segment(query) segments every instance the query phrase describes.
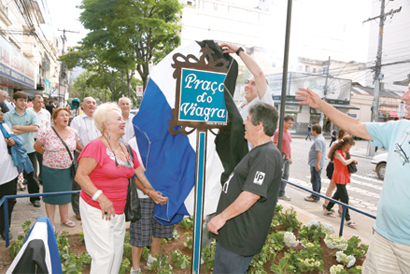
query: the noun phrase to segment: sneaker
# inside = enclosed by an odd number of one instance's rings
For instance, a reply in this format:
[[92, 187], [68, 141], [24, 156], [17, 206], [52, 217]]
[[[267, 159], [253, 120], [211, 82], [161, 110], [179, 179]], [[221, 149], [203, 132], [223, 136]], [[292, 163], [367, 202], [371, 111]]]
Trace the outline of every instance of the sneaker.
[[[157, 258], [153, 257], [150, 255], [149, 256], [147, 262], [147, 267], [150, 267], [153, 263], [157, 261]], [[173, 269], [171, 265], [170, 264], [170, 269]]]
[[131, 269], [130, 274], [140, 274], [141, 272], [141, 268], [136, 270], [133, 270], [132, 266]]
[[41, 205], [39, 200], [36, 200], [32, 202], [33, 206], [36, 207], [40, 207]]
[[291, 201], [291, 198], [285, 195], [277, 197], [282, 200], [289, 201]]
[[315, 200], [313, 197], [309, 196], [308, 196], [304, 198], [305, 201], [312, 202], [317, 202], [320, 200]]

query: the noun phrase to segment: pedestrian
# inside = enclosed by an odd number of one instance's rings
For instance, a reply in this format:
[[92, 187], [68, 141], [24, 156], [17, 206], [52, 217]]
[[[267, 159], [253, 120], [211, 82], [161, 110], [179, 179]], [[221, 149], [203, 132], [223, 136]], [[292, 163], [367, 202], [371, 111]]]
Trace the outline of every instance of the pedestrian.
[[[321, 133], [321, 129], [320, 125], [312, 125], [312, 134], [314, 138], [314, 141], [310, 149], [308, 157], [308, 163], [310, 167], [311, 181], [313, 191], [320, 194], [321, 188], [321, 172], [324, 166], [325, 161], [326, 145], [325, 139]], [[318, 202], [320, 199], [320, 197], [312, 193], [311, 195], [304, 198], [306, 201], [313, 202]]]
[[[81, 105], [84, 111], [84, 113], [75, 117], [72, 121], [70, 125], [71, 128], [77, 131], [79, 135], [79, 139], [77, 143], [75, 157], [75, 164], [78, 165], [78, 161], [77, 159], [79, 154], [86, 145], [101, 135], [100, 131], [96, 127], [93, 119], [93, 115], [96, 109], [96, 102], [94, 98], [90, 97], [85, 97]], [[71, 199], [72, 208], [78, 220], [81, 220], [81, 217], [79, 207], [79, 194], [72, 194], [72, 201]], [[74, 178], [73, 183], [72, 190], [81, 190], [81, 188]]]
[[[336, 187], [336, 185], [332, 180], [334, 169], [334, 165], [333, 160], [330, 160], [326, 169], [326, 175], [330, 181], [326, 192], [326, 196], [330, 198], [331, 197], [332, 197], [333, 192]], [[331, 153], [334, 152], [334, 149], [337, 143], [341, 141], [343, 137], [348, 136], [349, 136], [349, 133], [345, 131], [346, 130], [340, 128], [338, 132], [338, 137], [336, 141], [333, 144], [329, 151], [328, 158], [331, 159]], [[323, 206], [322, 204], [323, 209], [325, 209], [329, 202], [329, 200], [325, 199]], [[339, 216], [343, 215], [342, 214], [342, 207], [340, 204], [338, 212]]]
[[[51, 126], [51, 117], [50, 113], [46, 110], [42, 108], [42, 105], [44, 100], [42, 96], [38, 94], [35, 94], [33, 100], [33, 108], [29, 108], [29, 110], [31, 110], [35, 112], [39, 123], [39, 127], [38, 132], [34, 132], [34, 140], [36, 140], [39, 133], [40, 132], [47, 128]], [[40, 171], [38, 175], [38, 180], [41, 185], [42, 183], [42, 170], [43, 156], [40, 152], [36, 152], [36, 156], [38, 165]]]
[[[289, 115], [284, 117], [283, 135], [282, 142], [282, 151], [283, 168], [282, 179], [288, 181], [289, 177], [290, 169], [290, 165], [292, 164], [291, 149], [291, 145], [292, 139], [291, 134], [289, 130], [293, 125], [294, 121], [293, 117]], [[281, 185], [279, 191], [279, 197], [277, 198], [284, 200], [289, 201], [292, 199], [285, 194], [285, 190], [287, 183], [281, 180]], [[277, 129], [274, 134], [273, 141], [276, 146], [278, 146], [279, 130]]]
[[[37, 163], [36, 152], [33, 147], [34, 143], [34, 132], [37, 132], [39, 127], [37, 116], [33, 111], [27, 110], [27, 103], [28, 97], [26, 93], [22, 91], [16, 91], [13, 96], [13, 100], [15, 105], [15, 109], [9, 112], [4, 115], [4, 120], [13, 133], [21, 136], [24, 140], [23, 147], [27, 150], [27, 154], [33, 167], [34, 171], [29, 173], [24, 170], [25, 177], [27, 178], [28, 192], [31, 194], [39, 193], [39, 184], [37, 174]], [[30, 201], [34, 207], [40, 207], [40, 197], [30, 197]]]
[[[7, 195], [17, 195], [17, 185], [18, 171], [13, 161], [11, 154], [9, 154], [9, 148], [15, 144], [15, 142], [10, 136], [12, 132], [5, 122], [3, 122], [3, 113], [0, 107], [0, 170], [3, 172], [0, 172], [0, 199]], [[8, 221], [9, 227], [5, 227], [4, 205], [2, 204], [0, 208], [0, 232], [1, 236], [5, 241], [6, 237], [5, 238], [6, 229], [9, 231], [10, 226], [12, 218], [12, 214], [16, 200], [15, 198], [11, 199], [7, 199]], [[9, 233], [9, 239], [12, 239], [12, 235], [13, 234]]]
[[[334, 149], [330, 151], [330, 159], [334, 161], [334, 170], [332, 180], [336, 185], [337, 189], [335, 193], [332, 198], [335, 200], [339, 200], [344, 203], [348, 205], [349, 199], [346, 187], [349, 182], [350, 184], [350, 174], [347, 167], [351, 162], [357, 164], [357, 160], [350, 157], [350, 149], [355, 143], [352, 137], [348, 136], [344, 136], [335, 146]], [[345, 217], [346, 221], [346, 225], [353, 228], [357, 226], [357, 224], [351, 220], [349, 213], [349, 209], [346, 207]], [[327, 206], [324, 210], [324, 215], [332, 217], [336, 217], [331, 210], [333, 208], [334, 202], [330, 201]], [[349, 154], [349, 157], [346, 156]]]
[[[156, 256], [160, 251], [163, 239], [172, 238], [174, 229], [174, 225], [164, 225], [162, 224], [154, 218], [155, 200], [155, 191], [146, 188], [137, 181], [136, 180], [138, 195], [140, 201], [141, 211], [141, 219], [130, 223], [129, 231], [130, 235], [130, 243], [132, 247], [132, 266], [130, 274], [137, 274], [141, 273], [140, 259], [144, 248], [150, 246], [150, 253], [147, 260], [147, 265], [148, 267], [157, 260]], [[138, 148], [136, 139], [134, 136], [129, 142], [129, 144], [136, 153], [142, 167], [144, 168]]]
[[125, 127], [125, 134], [121, 137], [120, 141], [125, 144], [128, 144], [129, 140], [130, 140], [135, 136], [133, 122], [134, 115], [130, 113], [132, 105], [131, 101], [128, 97], [123, 97], [118, 100], [118, 104], [121, 110], [122, 116], [126, 124]]
[[12, 110], [11, 104], [7, 101], [8, 92], [3, 90], [0, 90], [0, 107], [2, 110], [3, 114], [7, 113], [8, 111]]
[[[368, 140], [373, 141], [373, 146], [384, 146], [388, 151], [389, 164], [387, 165], [384, 182], [377, 209], [377, 217], [373, 234], [362, 270], [363, 274], [376, 273], [410, 273], [410, 266], [407, 257], [410, 252], [410, 211], [406, 209], [409, 204], [410, 190], [408, 186], [410, 175], [410, 161], [409, 157], [410, 145], [410, 120], [405, 120], [391, 121], [384, 123], [363, 123], [339, 111], [321, 99], [318, 94], [307, 88], [299, 88], [296, 99], [300, 100], [300, 104], [308, 105], [313, 108], [317, 108], [333, 121], [338, 127], [346, 129], [352, 135]], [[410, 83], [401, 99], [406, 103], [408, 114], [410, 114]]]
[[245, 156], [235, 168], [229, 179], [223, 186], [217, 210], [217, 214], [208, 224], [208, 230], [215, 234], [216, 240], [215, 256], [213, 273], [245, 273], [254, 255], [259, 254], [265, 242], [269, 231], [277, 200], [283, 166], [281, 154], [272, 141], [272, 137], [276, 129], [278, 114], [274, 107], [265, 103], [256, 103], [249, 108], [248, 118], [244, 121], [245, 129], [245, 137], [253, 146], [252, 150]]
[[332, 143], [336, 141], [337, 137], [337, 132], [335, 128], [334, 127], [331, 133], [331, 141], [329, 145], [329, 149], [332, 145]]
[[145, 192], [149, 193], [155, 202], [162, 205], [166, 203], [168, 199], [153, 189], [144, 174], [144, 169], [140, 164], [135, 151], [130, 156], [125, 145], [121, 143], [119, 139], [125, 133], [124, 129], [125, 123], [122, 118], [120, 108], [113, 104], [103, 104], [95, 111], [94, 120], [96, 127], [101, 131], [101, 136], [94, 140], [84, 147], [78, 159], [79, 165], [75, 180], [81, 185], [80, 209], [82, 220], [86, 248], [92, 259], [90, 273], [118, 273], [120, 269], [122, 260], [125, 231], [125, 219], [124, 210], [127, 198], [127, 192], [130, 178], [136, 174], [141, 188], [146, 188]]
[[307, 136], [306, 136], [305, 140], [306, 142], [308, 137], [311, 142], [311, 133], [312, 123], [309, 123], [308, 128]]
[[[74, 152], [78, 138], [78, 132], [68, 126], [70, 114], [69, 110], [65, 108], [58, 108], [53, 111], [53, 127], [47, 127], [40, 132], [34, 146], [35, 150], [40, 154], [44, 156], [40, 163], [43, 167], [43, 193], [52, 192], [70, 191], [72, 188], [72, 183], [73, 179], [71, 171], [74, 157]], [[69, 219], [68, 214], [69, 203], [71, 202], [71, 194], [66, 195], [44, 196], [43, 201], [45, 205], [47, 216], [51, 221], [54, 228], [55, 226], [54, 218], [56, 205], [59, 205], [60, 218], [62, 224], [70, 228], [74, 227], [75, 223]]]
[[52, 100], [49, 100], [48, 105], [46, 105], [46, 109], [50, 114], [51, 115], [52, 115], [55, 108], [55, 107]]

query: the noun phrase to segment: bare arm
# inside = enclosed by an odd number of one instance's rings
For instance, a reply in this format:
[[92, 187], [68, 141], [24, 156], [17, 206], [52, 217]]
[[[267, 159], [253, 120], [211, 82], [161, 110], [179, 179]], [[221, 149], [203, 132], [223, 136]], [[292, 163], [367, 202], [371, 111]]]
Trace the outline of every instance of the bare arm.
[[82, 151], [82, 150], [84, 147], [79, 140], [78, 142], [77, 140], [76, 145], [76, 149], [80, 151]]
[[316, 164], [315, 168], [317, 172], [318, 171], [320, 170], [320, 164], [322, 156], [322, 151], [316, 151], [317, 153], [317, 157]]
[[332, 121], [341, 128], [345, 129], [348, 132], [353, 135], [369, 140], [373, 141], [366, 128], [365, 124], [339, 111], [321, 99], [320, 96], [308, 88], [299, 88], [296, 99], [300, 101], [299, 104], [308, 105], [311, 107], [319, 109]]
[[[75, 178], [75, 180], [81, 187], [81, 189], [91, 197], [96, 193], [98, 189], [91, 180], [89, 176], [92, 171], [94, 170], [98, 163], [95, 159], [89, 157], [81, 158], [79, 164]], [[102, 212], [102, 217], [110, 221], [111, 217], [115, 215], [115, 211], [112, 203], [103, 193], [96, 199], [99, 204]], [[107, 214], [104, 213], [107, 212]]]
[[23, 126], [17, 125], [13, 125], [15, 126], [12, 126], [11, 130], [13, 133], [18, 135], [27, 132], [36, 132], [38, 131], [38, 127], [37, 125]]
[[[33, 146], [34, 149], [41, 154], [43, 154], [45, 151], [44, 147], [43, 149], [43, 144], [37, 139], [34, 145]], [[41, 163], [40, 164], [41, 166]]]
[[343, 157], [339, 152], [336, 152], [335, 154], [335, 158], [339, 160], [342, 164], [346, 166], [347, 165], [348, 165], [353, 162], [355, 162], [357, 165], [357, 161], [355, 159], [351, 158], [352, 159], [347, 160], [344, 158]]
[[135, 174], [138, 178], [138, 180], [136, 180], [136, 184], [139, 189], [140, 189], [146, 194], [157, 204], [165, 205], [164, 204], [168, 202], [168, 198], [163, 196], [160, 192], [154, 190], [153, 188], [144, 174], [145, 170], [141, 165], [139, 167], [134, 170]]
[[211, 219], [211, 220], [208, 224], [208, 230], [214, 234], [218, 234], [218, 230], [223, 227], [228, 220], [233, 218], [239, 215], [248, 210], [251, 206], [257, 202], [260, 196], [253, 193], [247, 191], [243, 191], [233, 203], [226, 208], [223, 212]]
[[[243, 51], [239, 52], [239, 56], [247, 67], [254, 77], [257, 90], [259, 97], [262, 98], [267, 90], [267, 83], [263, 72], [259, 65], [257, 64], [255, 60]], [[222, 43], [219, 45], [223, 48], [228, 48], [223, 51], [223, 53], [236, 53], [239, 47], [228, 43]]]

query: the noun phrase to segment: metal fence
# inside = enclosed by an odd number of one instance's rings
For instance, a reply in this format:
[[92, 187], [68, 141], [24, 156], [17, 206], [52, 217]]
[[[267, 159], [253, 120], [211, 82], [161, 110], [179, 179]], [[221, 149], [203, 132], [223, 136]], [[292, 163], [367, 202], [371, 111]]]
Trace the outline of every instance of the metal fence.
[[31, 194], [11, 195], [7, 195], [2, 197], [0, 201], [0, 206], [4, 205], [3, 209], [4, 211], [4, 219], [5, 225], [4, 223], [5, 231], [5, 235], [6, 247], [8, 247], [10, 243], [9, 242], [9, 225], [8, 206], [7, 199], [12, 199], [16, 198], [16, 199], [20, 198], [33, 197], [50, 196], [66, 194], [73, 194], [81, 192], [79, 191], [81, 190], [78, 190], [74, 191], [69, 191], [57, 192], [41, 193]]
[[[335, 200], [319, 193], [313, 191], [300, 186], [294, 183], [282, 179], [282, 181], [287, 183], [293, 186], [315, 195], [331, 201], [342, 206], [343, 210], [342, 211], [341, 223], [340, 225], [339, 236], [343, 236], [343, 229], [345, 220], [346, 208], [348, 208], [361, 214], [367, 216], [376, 220], [376, 216], [370, 214], [360, 210], [351, 206]], [[8, 208], [7, 199], [20, 198], [30, 197], [51, 196], [65, 194], [71, 194], [78, 193], [81, 191], [76, 191], [57, 192], [43, 193], [34, 194], [12, 195], [8, 195], [3, 197], [0, 201], [0, 206], [4, 204], [4, 209], [5, 228], [9, 228]], [[9, 234], [8, 229], [5, 229], [6, 243], [6, 247], [10, 246], [9, 245]]]

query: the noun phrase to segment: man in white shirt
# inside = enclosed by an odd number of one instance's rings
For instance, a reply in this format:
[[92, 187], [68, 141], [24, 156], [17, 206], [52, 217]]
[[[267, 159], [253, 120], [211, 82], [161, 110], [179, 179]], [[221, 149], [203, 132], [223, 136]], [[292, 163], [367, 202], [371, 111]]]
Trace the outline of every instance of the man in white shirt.
[[[33, 107], [28, 109], [35, 112], [37, 116], [38, 120], [39, 126], [38, 132], [34, 132], [34, 138], [36, 141], [39, 132], [51, 126], [51, 117], [50, 113], [46, 110], [42, 108], [42, 103], [43, 105], [44, 100], [41, 95], [37, 94], [35, 94], [33, 100]], [[43, 157], [41, 153], [37, 152], [36, 151], [36, 156], [38, 163], [40, 172], [38, 177], [39, 183], [43, 184], [42, 183], [42, 165]]]
[[240, 113], [244, 122], [246, 120], [249, 113], [249, 107], [254, 104], [258, 102], [268, 103], [273, 106], [273, 101], [271, 93], [268, 88], [267, 81], [262, 70], [255, 60], [251, 57], [240, 47], [231, 44], [225, 43], [221, 43], [220, 45], [223, 49], [223, 53], [236, 53], [242, 60], [251, 73], [252, 75], [245, 83], [245, 102], [241, 103], [238, 107]]
[[[85, 97], [80, 107], [83, 109], [83, 114], [76, 117], [71, 121], [70, 127], [78, 131], [79, 135], [79, 139], [77, 142], [75, 157], [76, 164], [78, 164], [77, 159], [81, 151], [88, 143], [102, 135], [95, 125], [93, 119], [93, 115], [96, 108], [96, 102], [94, 98], [90, 97]], [[82, 220], [81, 219], [79, 208], [79, 194], [72, 194], [72, 208], [75, 213], [78, 220]], [[81, 188], [75, 180], [73, 180], [73, 185], [72, 190], [81, 190]]]
[[128, 144], [128, 141], [135, 135], [132, 121], [134, 117], [134, 115], [130, 113], [131, 108], [132, 106], [131, 101], [128, 97], [123, 97], [119, 99], [118, 104], [122, 112], [122, 116], [125, 122], [126, 122], [125, 129], [125, 133], [120, 139], [121, 143]]
[[[5, 138], [12, 133], [9, 127], [3, 121], [3, 114], [0, 108], [0, 170], [3, 172], [0, 172], [0, 199], [6, 195], [17, 195], [17, 184], [18, 172], [16, 166], [15, 166], [11, 156], [8, 151], [9, 147], [14, 145], [15, 141], [11, 138]], [[5, 227], [4, 211], [3, 204], [0, 208], [0, 232], [1, 236], [5, 241], [5, 233], [7, 228], [8, 231], [10, 226], [11, 220], [11, 216], [14, 206], [16, 202], [16, 199], [8, 199], [7, 201], [8, 211], [9, 228]], [[13, 237], [9, 232], [9, 240]]]
[[[0, 93], [0, 101], [2, 101], [7, 107], [9, 112], [10, 111], [14, 109], [14, 107], [11, 103], [7, 98], [10, 98], [10, 96], [9, 96], [7, 91], [1, 90]], [[4, 109], [3, 112], [4, 113], [5, 113]]]

